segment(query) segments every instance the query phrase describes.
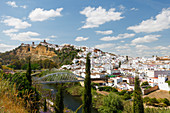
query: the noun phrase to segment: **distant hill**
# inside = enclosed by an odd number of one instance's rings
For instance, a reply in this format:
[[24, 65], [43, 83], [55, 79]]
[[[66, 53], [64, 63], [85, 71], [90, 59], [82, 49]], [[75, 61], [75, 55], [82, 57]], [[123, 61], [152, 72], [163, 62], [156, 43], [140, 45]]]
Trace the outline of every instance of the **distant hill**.
[[25, 44], [23, 43], [18, 47], [10, 51], [4, 53], [0, 53], [0, 63], [1, 61], [3, 65], [11, 64], [17, 61], [22, 61], [24, 64], [25, 59], [29, 56], [31, 56], [32, 61], [39, 61], [50, 60], [52, 62], [57, 63], [53, 65], [55, 65], [60, 66], [64, 64], [70, 64], [72, 61], [77, 55], [77, 54], [80, 50], [74, 48], [74, 46], [68, 45], [58, 46], [60, 45], [51, 44], [47, 43], [44, 39], [44, 42], [40, 42], [40, 43], [36, 45], [34, 42], [31, 44]]
[[[52, 66], [53, 67], [59, 67], [63, 65], [66, 65], [71, 64], [73, 59], [76, 58], [78, 53], [84, 51], [82, 52], [87, 52], [88, 47], [80, 47], [68, 44], [63, 45], [59, 45], [47, 43], [44, 39], [44, 41], [39, 43], [40, 44], [34, 44], [34, 42], [31, 43], [33, 44], [25, 44], [23, 43], [18, 47], [10, 51], [4, 53], [0, 53], [0, 63], [1, 61], [3, 65], [18, 65], [19, 67], [17, 68], [21, 68], [19, 65], [23, 65], [27, 62], [26, 61], [25, 59], [29, 56], [31, 56], [32, 62], [35, 63], [35, 62], [39, 64], [41, 68], [49, 68], [51, 64]], [[98, 49], [93, 48], [95, 49], [91, 50], [94, 52], [98, 52], [99, 51], [103, 53], [103, 54], [105, 53]], [[47, 65], [48, 66], [43, 66], [43, 65]], [[48, 64], [49, 62], [50, 64]], [[12, 68], [14, 68], [13, 66]]]

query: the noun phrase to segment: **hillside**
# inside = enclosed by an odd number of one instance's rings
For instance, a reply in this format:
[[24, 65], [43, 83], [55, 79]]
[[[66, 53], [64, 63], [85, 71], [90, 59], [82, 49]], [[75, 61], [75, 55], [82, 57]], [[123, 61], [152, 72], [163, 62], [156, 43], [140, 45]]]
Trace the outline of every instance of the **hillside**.
[[[37, 62], [41, 64], [44, 62], [44, 65], [47, 65], [49, 61], [51, 63], [48, 65], [54, 65], [52, 66], [53, 68], [55, 64], [56, 67], [58, 67], [64, 64], [70, 64], [80, 50], [74, 48], [74, 46], [68, 45], [59, 46], [54, 44], [51, 44], [47, 43], [44, 39], [44, 42], [40, 42], [38, 45], [34, 44], [34, 42], [31, 44], [25, 44], [23, 43], [18, 47], [10, 51], [3, 53], [0, 54], [0, 63], [1, 61], [3, 65], [8, 65], [8, 64], [17, 66], [15, 65], [25, 64], [25, 61], [28, 56], [31, 56], [32, 60], [32, 61]], [[48, 68], [50, 66], [43, 66]]]
[[72, 63], [73, 59], [77, 57], [79, 57], [78, 54], [79, 53], [91, 51], [96, 52], [94, 53], [101, 52], [102, 54], [106, 54], [100, 50], [95, 48], [81, 47], [68, 44], [63, 45], [59, 45], [47, 43], [44, 39], [44, 41], [39, 43], [40, 44], [34, 44], [34, 42], [31, 43], [33, 44], [25, 44], [23, 43], [18, 47], [10, 51], [4, 53], [0, 53], [0, 63], [1, 61], [3, 65], [7, 65], [12, 68], [17, 69], [25, 69], [26, 65], [26, 58], [31, 55], [31, 59], [33, 63], [38, 64], [40, 68], [50, 68], [55, 67], [57, 68], [63, 65], [73, 64]]

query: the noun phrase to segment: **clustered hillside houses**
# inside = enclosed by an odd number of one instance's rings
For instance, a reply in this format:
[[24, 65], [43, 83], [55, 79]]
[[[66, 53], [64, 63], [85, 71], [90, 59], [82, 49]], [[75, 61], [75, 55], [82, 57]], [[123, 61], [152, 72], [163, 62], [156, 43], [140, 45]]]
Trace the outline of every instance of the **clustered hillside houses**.
[[[135, 76], [139, 76], [141, 83], [148, 81], [150, 87], [155, 87], [156, 85], [159, 89], [163, 90], [170, 91], [170, 87], [166, 81], [170, 81], [170, 56], [162, 57], [158, 57], [154, 56], [151, 58], [139, 57], [135, 58], [124, 56], [118, 56], [106, 52], [102, 52], [101, 50], [95, 48], [81, 47], [73, 46], [77, 49], [79, 49], [82, 51], [78, 53], [78, 58], [75, 58], [72, 65], [64, 65], [60, 68], [64, 69], [68, 69], [70, 70], [75, 74], [84, 77], [85, 77], [85, 70], [86, 56], [90, 51], [91, 55], [90, 54], [91, 62], [91, 79], [98, 79], [96, 80], [102, 79], [97, 82], [103, 85], [115, 87], [119, 90], [127, 90], [131, 91], [134, 90], [134, 85], [133, 87], [134, 82], [134, 78]], [[108, 82], [102, 81], [100, 81], [103, 79], [108, 78]], [[143, 90], [146, 88], [142, 88]]]
[[[64, 47], [72, 47], [76, 49], [80, 50], [80, 52], [78, 52], [77, 57], [73, 60], [71, 65], [64, 65], [60, 68], [63, 69], [68, 69], [72, 71], [75, 74], [79, 76], [85, 77], [86, 76], [85, 72], [85, 68], [86, 58], [87, 54], [90, 53], [91, 63], [91, 79], [95, 80], [99, 80], [97, 81], [93, 81], [102, 84], [100, 85], [112, 86], [110, 87], [115, 87], [119, 90], [133, 90], [134, 88], [133, 83], [134, 85], [134, 80], [135, 76], [139, 76], [141, 83], [145, 82], [147, 81], [150, 87], [157, 87], [162, 90], [170, 91], [170, 85], [169, 87], [167, 81], [170, 81], [170, 56], [159, 57], [155, 56], [151, 57], [152, 58], [140, 57], [134, 58], [126, 56], [122, 56], [113, 54], [106, 52], [104, 52], [98, 49], [91, 47], [82, 47], [69, 44], [57, 45], [47, 43], [45, 40], [39, 44], [56, 50], [60, 50]], [[21, 46], [30, 46], [35, 47], [39, 46], [33, 43], [31, 45], [25, 44], [21, 44]], [[105, 81], [103, 81], [107, 78], [109, 80]]]

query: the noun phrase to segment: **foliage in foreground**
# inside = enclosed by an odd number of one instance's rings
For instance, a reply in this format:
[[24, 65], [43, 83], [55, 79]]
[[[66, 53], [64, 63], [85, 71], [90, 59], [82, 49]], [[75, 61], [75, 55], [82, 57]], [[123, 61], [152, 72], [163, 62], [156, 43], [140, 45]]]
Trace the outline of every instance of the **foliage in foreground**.
[[35, 87], [31, 86], [30, 87], [30, 83], [27, 78], [25, 73], [22, 74], [18, 73], [13, 74], [15, 75], [10, 74], [6, 74], [2, 73], [2, 79], [4, 80], [8, 80], [11, 86], [15, 85], [15, 89], [13, 89], [17, 91], [17, 97], [23, 99], [25, 108], [29, 109], [30, 112], [37, 111], [39, 111], [40, 101], [39, 103], [40, 98], [40, 94], [36, 89]]
[[158, 99], [154, 98], [144, 97], [144, 99], [143, 99], [147, 106], [148, 105], [155, 106], [166, 107], [170, 105], [170, 101], [166, 98], [161, 99], [163, 98]]
[[[151, 108], [147, 107], [144, 109], [144, 113], [170, 113], [170, 109], [165, 107], [155, 107]], [[133, 109], [131, 101], [125, 101], [124, 104], [124, 108], [123, 113], [132, 113], [133, 111]]]
[[28, 112], [25, 108], [23, 102], [23, 100], [18, 98], [17, 95], [16, 87], [15, 85], [11, 85], [9, 81], [8, 80], [4, 80], [2, 79], [2, 75], [0, 75], [0, 112], [3, 113], [28, 113]]
[[117, 95], [113, 93], [110, 93], [109, 95], [103, 98], [103, 106], [102, 104], [99, 108], [99, 112], [104, 113], [117, 113], [122, 111], [123, 109], [123, 102], [121, 98]]

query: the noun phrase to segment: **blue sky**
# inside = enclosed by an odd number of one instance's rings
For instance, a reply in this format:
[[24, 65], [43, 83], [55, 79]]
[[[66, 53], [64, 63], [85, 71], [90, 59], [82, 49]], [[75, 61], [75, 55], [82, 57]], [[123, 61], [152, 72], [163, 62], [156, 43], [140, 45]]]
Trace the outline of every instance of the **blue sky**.
[[139, 56], [149, 56], [156, 55], [161, 56], [170, 55], [170, 0], [102, 0], [14, 0], [10, 1], [6, 0], [0, 0], [0, 53], [14, 48], [22, 43], [29, 43], [33, 42], [38, 43], [46, 38], [47, 42], [60, 45], [65, 43], [70, 44], [81, 46], [95, 47], [105, 51], [113, 53], [122, 55]]

